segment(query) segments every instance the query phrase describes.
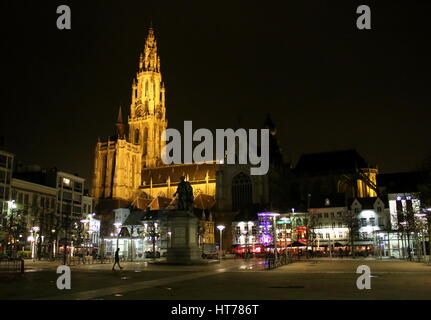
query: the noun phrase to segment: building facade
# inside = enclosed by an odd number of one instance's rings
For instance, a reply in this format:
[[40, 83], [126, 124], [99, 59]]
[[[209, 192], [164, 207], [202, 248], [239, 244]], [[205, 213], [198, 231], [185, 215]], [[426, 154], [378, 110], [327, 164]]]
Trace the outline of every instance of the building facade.
[[[14, 173], [15, 177], [11, 180], [11, 198], [6, 221], [10, 227], [12, 223], [14, 232], [9, 232], [11, 236], [18, 239], [21, 251], [30, 251], [33, 257], [42, 258], [59, 254], [66, 244], [70, 253], [72, 247], [77, 247], [91, 238], [86, 232], [84, 222], [88, 220], [88, 216], [93, 214], [93, 198], [88, 195], [84, 196], [84, 187], [85, 179], [73, 174], [60, 171], [56, 169], [44, 170], [37, 166], [18, 166]], [[16, 253], [19, 246], [14, 246], [12, 251]]]
[[[52, 230], [55, 228], [55, 209], [57, 194], [56, 189], [51, 187], [45, 186], [22, 180], [13, 178], [12, 181], [12, 196], [14, 205], [9, 212], [10, 222], [20, 229], [20, 240], [23, 245], [23, 249], [29, 245], [26, 241], [30, 242], [32, 254], [32, 256], [48, 254], [52, 248], [54, 242]], [[37, 255], [35, 249], [33, 245], [37, 245]]]
[[[138, 71], [132, 85], [131, 101], [127, 123], [124, 123], [121, 108], [116, 124], [116, 133], [107, 139], [98, 141], [95, 150], [92, 194], [95, 199], [95, 210], [102, 223], [103, 236], [109, 236], [112, 232], [112, 212], [116, 209], [132, 207], [142, 210], [163, 210], [175, 208], [175, 192], [182, 176], [192, 185], [194, 192], [194, 209], [201, 213], [205, 211], [205, 220], [201, 221], [201, 230], [205, 230], [202, 236], [204, 242], [221, 241], [213, 232], [209, 234], [206, 230], [214, 230], [214, 224], [224, 224], [229, 230], [233, 218], [241, 209], [254, 203], [268, 203], [270, 198], [268, 176], [250, 176], [250, 165], [226, 165], [223, 160], [215, 160], [210, 163], [190, 163], [175, 165], [165, 165], [161, 160], [161, 153], [165, 143], [162, 139], [162, 134], [168, 125], [166, 99], [166, 91], [162, 76], [160, 62], [154, 30], [151, 28], [147, 37], [144, 50], [139, 60]], [[228, 246], [231, 242], [230, 232], [225, 232], [223, 242]], [[276, 130], [272, 129], [271, 141], [274, 146]]]
[[378, 169], [376, 165], [371, 165], [355, 150], [341, 150], [336, 151], [302, 155], [288, 177], [289, 183], [286, 196], [290, 198], [293, 206], [299, 210], [306, 210], [310, 207], [310, 202], [327, 194], [345, 193], [348, 198], [357, 198], [376, 197], [378, 192], [377, 183], [377, 179]]
[[11, 192], [11, 180], [13, 175], [14, 159], [14, 155], [8, 152], [0, 150], [0, 224], [3, 224], [2, 220], [4, 219], [8, 211], [8, 201], [10, 200]]

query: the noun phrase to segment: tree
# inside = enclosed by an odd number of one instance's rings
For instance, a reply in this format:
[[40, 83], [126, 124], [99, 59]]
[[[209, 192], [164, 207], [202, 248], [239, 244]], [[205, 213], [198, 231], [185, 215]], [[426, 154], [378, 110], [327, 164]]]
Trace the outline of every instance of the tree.
[[359, 231], [360, 227], [358, 218], [357, 217], [357, 213], [353, 210], [349, 210], [347, 209], [342, 216], [341, 220], [342, 220], [343, 225], [348, 228], [349, 236], [349, 242], [351, 247], [352, 255], [354, 258], [355, 256], [355, 248], [354, 250], [355, 241], [358, 240], [359, 236]]
[[[312, 213], [312, 212], [308, 214], [308, 218], [306, 219], [307, 235], [307, 245], [309, 246], [311, 242], [312, 251], [313, 255], [315, 251], [315, 241], [317, 238], [315, 231], [319, 223], [319, 219], [317, 213]], [[307, 258], [308, 256], [308, 250], [307, 252]]]

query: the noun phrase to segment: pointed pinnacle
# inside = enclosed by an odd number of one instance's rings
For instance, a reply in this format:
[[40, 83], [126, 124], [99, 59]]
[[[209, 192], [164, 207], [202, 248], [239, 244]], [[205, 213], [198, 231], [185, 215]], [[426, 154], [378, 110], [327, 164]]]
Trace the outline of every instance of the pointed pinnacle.
[[117, 123], [123, 123], [122, 111], [122, 107], [120, 105], [117, 121]]

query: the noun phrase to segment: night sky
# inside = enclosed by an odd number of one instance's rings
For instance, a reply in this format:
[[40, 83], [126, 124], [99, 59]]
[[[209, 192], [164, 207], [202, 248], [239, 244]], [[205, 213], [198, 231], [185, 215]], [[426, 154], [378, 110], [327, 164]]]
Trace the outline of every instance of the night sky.
[[[23, 162], [62, 169], [91, 179], [95, 144], [98, 138], [112, 135], [119, 105], [124, 105], [124, 115], [129, 114], [132, 80], [137, 71], [139, 54], [143, 49], [148, 28], [152, 20], [157, 37], [163, 75], [167, 90], [167, 115], [170, 127], [182, 128], [184, 120], [192, 120], [195, 128], [261, 127], [268, 111], [275, 121], [286, 161], [296, 161], [301, 154], [355, 147], [369, 162], [378, 164], [382, 172], [412, 171], [430, 151], [430, 19], [430, 1], [333, 1], [198, 1], [194, 2], [182, 1], [9, 1], [1, 0], [2, 83], [1, 92], [2, 118], [0, 135], [5, 137], [6, 149], [15, 153]], [[70, 5], [72, 12], [72, 31], [61, 31], [56, 28], [56, 7], [62, 4]], [[361, 4], [369, 4], [372, 11], [372, 30], [359, 31], [356, 27], [356, 7]]]

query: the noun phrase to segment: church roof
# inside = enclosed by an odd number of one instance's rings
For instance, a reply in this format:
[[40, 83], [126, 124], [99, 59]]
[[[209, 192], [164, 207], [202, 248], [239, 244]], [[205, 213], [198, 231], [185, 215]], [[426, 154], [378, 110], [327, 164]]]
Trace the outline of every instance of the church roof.
[[189, 176], [189, 181], [191, 182], [199, 180], [205, 180], [207, 172], [210, 180], [214, 180], [216, 176], [216, 172], [219, 165], [220, 164], [214, 163], [210, 164], [193, 164], [173, 165], [169, 165], [161, 167], [153, 168], [149, 168], [143, 169], [142, 174], [142, 183], [148, 187], [151, 183], [151, 178], [153, 184], [165, 184], [170, 176], [171, 183], [175, 184], [180, 182], [180, 177], [182, 176], [186, 177]]
[[144, 198], [140, 197], [137, 197], [133, 203], [134, 206], [139, 209], [144, 211], [149, 209], [154, 210], [161, 210], [172, 209], [174, 208], [172, 204], [172, 199], [171, 199], [164, 197], [158, 197], [151, 199]]
[[214, 206], [216, 202], [213, 196], [203, 194], [199, 194], [199, 195], [195, 197], [193, 205], [194, 207], [202, 210], [206, 210], [210, 209]]
[[369, 167], [364, 158], [360, 156], [356, 150], [353, 149], [349, 150], [344, 150], [302, 155], [299, 160], [295, 168], [295, 171], [300, 172], [308, 172], [312, 173], [325, 172], [355, 172], [356, 169]]

